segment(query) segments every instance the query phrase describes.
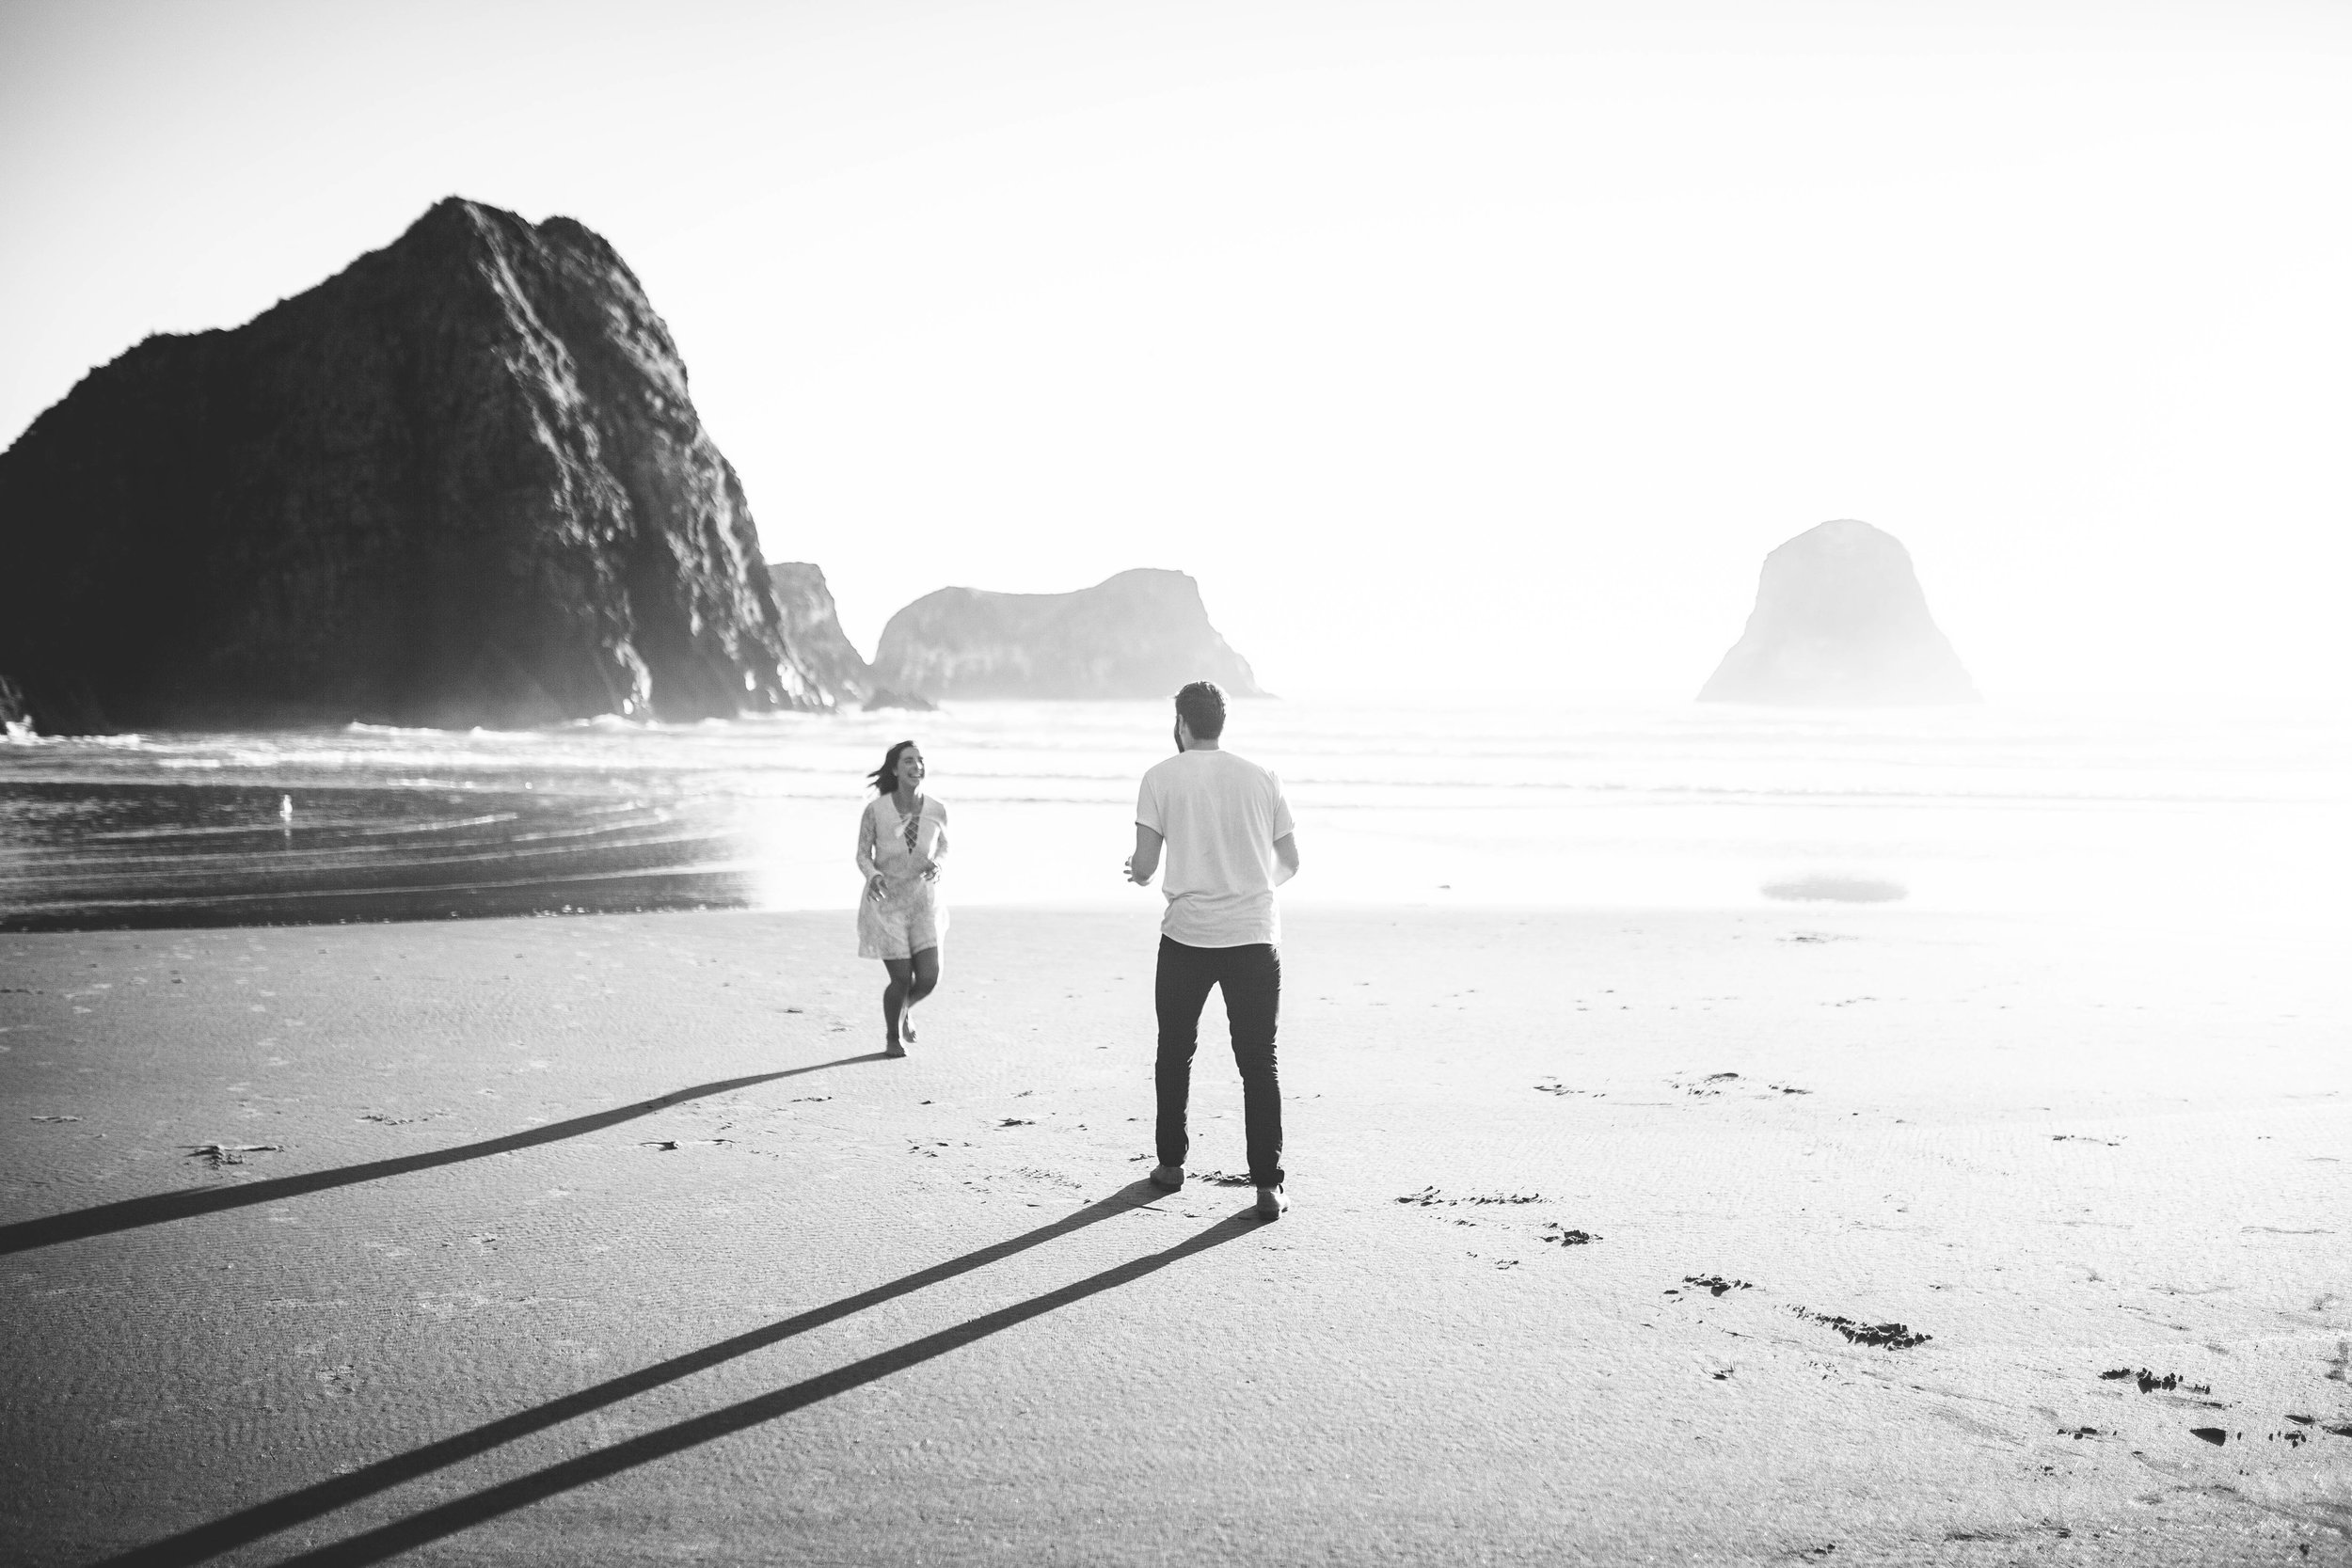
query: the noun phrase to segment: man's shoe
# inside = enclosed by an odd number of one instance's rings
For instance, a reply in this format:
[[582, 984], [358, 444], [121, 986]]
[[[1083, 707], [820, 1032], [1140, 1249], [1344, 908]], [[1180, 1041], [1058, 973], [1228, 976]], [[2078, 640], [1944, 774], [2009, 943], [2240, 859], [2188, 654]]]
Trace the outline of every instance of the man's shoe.
[[1180, 1189], [1184, 1182], [1184, 1171], [1180, 1165], [1157, 1164], [1149, 1176], [1152, 1183], [1162, 1190], [1173, 1192]]
[[1268, 1186], [1258, 1186], [1257, 1191], [1256, 1212], [1261, 1220], [1271, 1221], [1279, 1219], [1290, 1204], [1281, 1184]]

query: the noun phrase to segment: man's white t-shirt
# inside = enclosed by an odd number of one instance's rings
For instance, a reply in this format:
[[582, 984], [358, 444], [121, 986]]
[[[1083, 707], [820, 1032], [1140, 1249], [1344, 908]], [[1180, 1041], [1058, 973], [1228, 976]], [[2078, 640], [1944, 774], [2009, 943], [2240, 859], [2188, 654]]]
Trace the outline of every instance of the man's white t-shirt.
[[1195, 749], [1166, 758], [1143, 774], [1136, 809], [1136, 823], [1159, 833], [1166, 842], [1162, 888], [1168, 902], [1161, 931], [1171, 940], [1190, 946], [1223, 947], [1279, 942], [1279, 924], [1274, 891], [1277, 869], [1274, 842], [1294, 832], [1293, 819], [1276, 774], [1228, 751]]

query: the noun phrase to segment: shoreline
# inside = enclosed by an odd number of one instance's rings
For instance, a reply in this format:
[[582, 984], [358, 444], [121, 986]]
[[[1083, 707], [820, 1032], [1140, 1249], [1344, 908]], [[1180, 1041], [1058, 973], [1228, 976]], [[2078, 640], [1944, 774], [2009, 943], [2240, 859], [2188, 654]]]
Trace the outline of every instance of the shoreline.
[[[29, 1562], [83, 1562], [200, 1528], [236, 1561], [359, 1541], [467, 1561], [1214, 1561], [2343, 1560], [2352, 1292], [2341, 1240], [2352, 1106], [2340, 1083], [2347, 1007], [2316, 930], [2300, 945], [1905, 911], [1285, 910], [1283, 1062], [1295, 1210], [1272, 1227], [1241, 1220], [1239, 1097], [1213, 1004], [1195, 1073], [1195, 1179], [1172, 1197], [1136, 1192], [1149, 1157], [1152, 902], [1126, 911], [958, 908], [943, 987], [908, 1061], [878, 1060], [880, 967], [856, 961], [846, 912], [746, 912], [0, 935], [0, 1248], [18, 1354], [0, 1445], [16, 1481], [0, 1519]], [[1845, 1338], [1838, 1323], [1928, 1337], [1903, 1348]]]
[[[1835, 893], [1922, 910], [2073, 911], [2087, 920], [2170, 909], [2183, 923], [2283, 903], [2317, 921], [2352, 871], [2331, 829], [2344, 800], [2345, 732], [2336, 723], [1991, 717], [1955, 728], [1897, 714], [1725, 714], [1693, 706], [1565, 709], [1546, 717], [1472, 703], [1435, 712], [1403, 747], [1373, 721], [1381, 709], [1303, 702], [1257, 712], [1235, 743], [1279, 771], [1304, 828], [1308, 868], [1292, 905], [1551, 906], [1772, 909], [1774, 894]], [[847, 908], [856, 896], [851, 850], [868, 771], [898, 721], [859, 719], [621, 732], [174, 735], [126, 746], [68, 741], [0, 751], [0, 929], [170, 926], [695, 907]], [[957, 824], [950, 896], [958, 907], [1107, 900], [1132, 831], [1134, 782], [1168, 744], [1152, 705], [1010, 704], [930, 717], [918, 727]]]

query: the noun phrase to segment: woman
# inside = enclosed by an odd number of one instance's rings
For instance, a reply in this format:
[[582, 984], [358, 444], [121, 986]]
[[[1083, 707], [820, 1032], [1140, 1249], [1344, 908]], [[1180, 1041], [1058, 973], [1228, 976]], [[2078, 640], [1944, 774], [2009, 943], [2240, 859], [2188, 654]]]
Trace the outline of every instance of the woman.
[[882, 996], [887, 1057], [904, 1057], [903, 1042], [916, 1039], [911, 1008], [933, 991], [940, 976], [939, 943], [948, 925], [947, 911], [936, 894], [939, 863], [946, 852], [946, 809], [920, 790], [927, 772], [919, 748], [911, 739], [890, 746], [882, 766], [868, 776], [879, 793], [861, 816], [856, 860], [866, 879], [858, 915], [859, 956], [882, 959], [889, 977]]

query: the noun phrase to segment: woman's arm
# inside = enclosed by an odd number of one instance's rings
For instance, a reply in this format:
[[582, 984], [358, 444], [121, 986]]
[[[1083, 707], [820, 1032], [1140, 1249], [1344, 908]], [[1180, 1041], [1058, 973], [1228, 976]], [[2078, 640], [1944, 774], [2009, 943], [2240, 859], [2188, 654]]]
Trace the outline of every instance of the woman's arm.
[[861, 814], [856, 853], [856, 865], [869, 879], [880, 872], [877, 857], [877, 840], [874, 815], [870, 807]]
[[870, 805], [861, 816], [856, 860], [864, 878], [864, 891], [866, 898], [881, 901], [886, 895], [886, 881], [878, 865], [878, 843], [875, 815]]

